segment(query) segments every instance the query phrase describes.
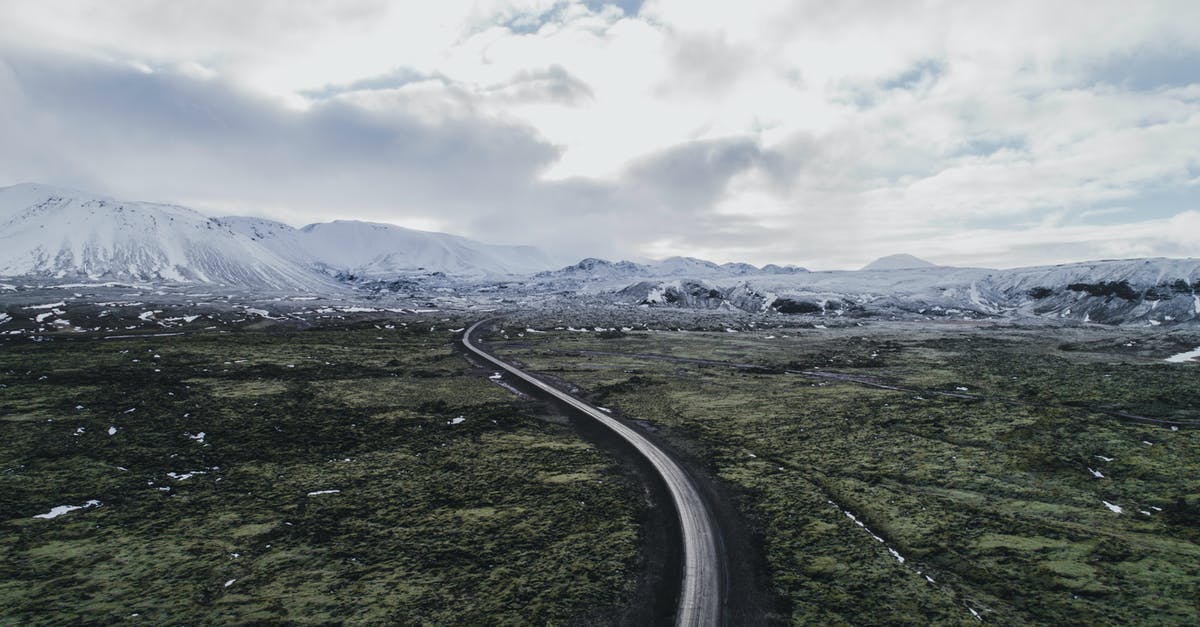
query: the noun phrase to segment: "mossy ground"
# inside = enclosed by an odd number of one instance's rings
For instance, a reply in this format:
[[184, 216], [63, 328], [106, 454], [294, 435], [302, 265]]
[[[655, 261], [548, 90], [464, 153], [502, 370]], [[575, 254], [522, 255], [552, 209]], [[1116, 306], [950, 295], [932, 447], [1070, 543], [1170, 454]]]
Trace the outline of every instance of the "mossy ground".
[[[0, 620], [14, 624], [112, 623], [132, 618], [151, 624], [310, 623], [498, 624], [614, 621], [636, 583], [640, 492], [610, 457], [490, 381], [452, 349], [453, 334], [349, 324], [342, 328], [209, 331], [174, 337], [110, 340], [75, 334], [37, 343], [14, 339], [0, 347]], [[103, 504], [50, 519], [33, 518], [61, 505], [81, 505], [93, 498]]]
[[[827, 329], [775, 328], [745, 332], [630, 332], [621, 337], [566, 331], [496, 337], [496, 352], [582, 387], [597, 402], [663, 432], [740, 492], [741, 506], [762, 539], [775, 590], [791, 607], [779, 620], [799, 624], [922, 624], [990, 622], [1006, 624], [1200, 623], [1200, 430], [1119, 420], [1105, 411], [1122, 411], [1170, 420], [1200, 419], [1200, 365], [1163, 363], [1161, 357], [1200, 340], [1152, 330], [917, 324], [870, 324]], [[778, 369], [813, 369], [864, 376], [907, 388], [897, 391], [802, 376], [628, 356], [636, 353], [757, 364]], [[937, 392], [977, 395], [975, 399], [941, 395]]]

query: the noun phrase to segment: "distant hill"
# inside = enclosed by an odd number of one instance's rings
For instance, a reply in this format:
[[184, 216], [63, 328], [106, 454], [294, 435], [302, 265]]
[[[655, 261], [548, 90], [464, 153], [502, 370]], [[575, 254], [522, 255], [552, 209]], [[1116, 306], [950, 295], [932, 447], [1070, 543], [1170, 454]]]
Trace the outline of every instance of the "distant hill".
[[877, 259], [860, 269], [863, 271], [880, 271], [939, 267], [937, 265], [908, 254], [894, 254]]
[[539, 249], [528, 246], [507, 246], [486, 244], [455, 235], [415, 230], [388, 224], [341, 220], [327, 223], [316, 223], [297, 229], [281, 223], [252, 218], [222, 218], [244, 234], [259, 241], [280, 255], [293, 257], [327, 269], [368, 278], [385, 278], [401, 274], [441, 272], [450, 275], [475, 277], [531, 273], [553, 267], [554, 262]]

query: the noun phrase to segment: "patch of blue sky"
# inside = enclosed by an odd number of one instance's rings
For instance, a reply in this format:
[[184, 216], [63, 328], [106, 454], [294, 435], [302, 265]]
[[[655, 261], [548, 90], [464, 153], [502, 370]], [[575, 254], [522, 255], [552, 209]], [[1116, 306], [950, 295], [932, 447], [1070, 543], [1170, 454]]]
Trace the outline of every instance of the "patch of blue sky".
[[924, 83], [928, 80], [935, 80], [946, 72], [946, 66], [943, 61], [936, 59], [924, 59], [916, 63], [897, 75], [883, 81], [878, 85], [885, 90], [905, 90], [914, 88]]
[[1200, 210], [1200, 185], [1179, 185], [1144, 189], [1127, 198], [1099, 203], [1079, 211], [1077, 218], [1080, 223], [1094, 225], [1110, 225], [1169, 218], [1184, 211], [1193, 210]]
[[1144, 47], [1132, 52], [1111, 55], [1091, 67], [1085, 79], [1086, 84], [1107, 84], [1135, 91], [1149, 91], [1200, 84], [1200, 48], [1173, 47], [1169, 48], [1154, 48]]
[[982, 137], [966, 139], [954, 156], [989, 156], [1001, 151], [1024, 152], [1028, 150], [1028, 142], [1024, 137], [1016, 136], [996, 136], [992, 137]]
[[[561, 21], [562, 14], [570, 4], [566, 2], [557, 2], [548, 9], [540, 13], [534, 14], [530, 13], [517, 15], [500, 24], [515, 34], [531, 34], [536, 33], [545, 25]], [[614, 6], [620, 9], [625, 16], [637, 16], [645, 0], [583, 0], [582, 4], [591, 11], [598, 12], [609, 6]]]
[[850, 83], [843, 86], [843, 93], [836, 101], [849, 104], [861, 109], [869, 109], [888, 97], [888, 92], [914, 90], [933, 83], [947, 71], [945, 62], [935, 59], [924, 59], [915, 63], [898, 74], [877, 82], [859, 83]]
[[1022, 230], [1035, 227], [1044, 222], [1048, 216], [1053, 216], [1053, 222], [1061, 225], [1088, 226], [1106, 226], [1137, 223], [1146, 221], [1168, 219], [1182, 212], [1190, 210], [1200, 210], [1200, 185], [1179, 185], [1148, 188], [1135, 191], [1126, 197], [1079, 206], [1049, 206], [1034, 208], [1018, 214], [984, 215], [965, 213], [956, 224], [966, 229]]
[[583, 0], [584, 5], [593, 11], [597, 11], [601, 10], [606, 6], [615, 6], [621, 9], [626, 16], [634, 16], [638, 14], [645, 0]]

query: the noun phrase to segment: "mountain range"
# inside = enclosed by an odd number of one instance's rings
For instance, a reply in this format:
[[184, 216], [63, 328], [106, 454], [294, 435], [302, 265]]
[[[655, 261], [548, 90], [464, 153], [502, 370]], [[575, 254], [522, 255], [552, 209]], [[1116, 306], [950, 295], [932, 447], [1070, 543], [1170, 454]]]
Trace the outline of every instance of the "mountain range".
[[1162, 324], [1200, 322], [1200, 260], [1162, 258], [1084, 262], [1003, 270], [938, 266], [907, 254], [881, 258], [857, 271], [812, 271], [796, 266], [720, 264], [688, 256], [651, 262], [611, 261], [591, 257], [564, 267], [535, 247], [490, 245], [458, 236], [408, 229], [393, 225], [351, 221], [312, 224], [301, 228], [259, 218], [237, 217], [215, 218], [175, 205], [125, 201], [32, 183], [0, 188], [0, 276], [191, 284], [312, 293], [404, 294], [430, 303], [453, 296], [453, 303], [494, 302], [500, 288], [509, 302], [553, 297], [573, 302], [651, 308], [678, 308], [841, 317], [948, 318], [952, 319], [1040, 317], [1088, 322]]
[[548, 256], [534, 247], [489, 245], [452, 235], [414, 230], [387, 224], [346, 221], [312, 224], [299, 229], [266, 219], [242, 217], [212, 218], [185, 207], [155, 203], [122, 201], [94, 194], [35, 184], [22, 184], [0, 189], [0, 276], [30, 276], [137, 281], [189, 282], [286, 290], [319, 291], [337, 286], [336, 276], [389, 277], [409, 272], [438, 273], [477, 277], [532, 273], [556, 265]]

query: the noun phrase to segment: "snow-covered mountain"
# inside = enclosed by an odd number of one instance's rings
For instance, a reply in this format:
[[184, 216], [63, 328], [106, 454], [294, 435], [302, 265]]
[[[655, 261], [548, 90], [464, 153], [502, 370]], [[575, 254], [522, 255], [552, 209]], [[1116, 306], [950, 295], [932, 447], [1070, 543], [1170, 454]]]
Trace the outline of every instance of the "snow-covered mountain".
[[185, 207], [141, 202], [127, 202], [93, 194], [33, 184], [23, 184], [0, 189], [0, 276], [31, 276], [132, 281], [194, 282], [273, 289], [306, 291], [336, 289], [335, 282], [254, 242], [222, 223]]
[[1087, 322], [1160, 324], [1175, 322], [1200, 322], [1200, 259], [1144, 259], [1101, 261], [1001, 270], [937, 266], [908, 255], [894, 255], [874, 262], [862, 270], [812, 272], [792, 266], [756, 268], [747, 264], [717, 264], [693, 258], [678, 257], [651, 263], [613, 262], [589, 258], [566, 268], [534, 275], [526, 286], [535, 291], [574, 294], [619, 305], [832, 316], [923, 318], [982, 318], [1043, 317]]
[[414, 271], [439, 272], [454, 275], [473, 276], [527, 274], [551, 268], [555, 263], [539, 249], [529, 246], [507, 246], [484, 244], [460, 236], [409, 229], [393, 225], [352, 221], [336, 221], [309, 225], [299, 229], [298, 240], [311, 256], [326, 265], [338, 268], [360, 276], [385, 277]]
[[408, 229], [392, 225], [349, 221], [313, 224], [299, 229], [266, 219], [238, 217], [211, 218], [182, 206], [122, 201], [90, 193], [34, 184], [22, 184], [0, 189], [0, 276], [32, 276], [120, 280], [190, 282], [308, 291], [338, 288], [332, 274], [385, 278], [407, 273], [436, 273], [473, 277], [525, 274], [553, 267], [555, 263], [537, 248], [488, 245], [457, 236]]
[[603, 259], [587, 258], [573, 265], [556, 270], [537, 273], [535, 278], [546, 280], [560, 279], [594, 281], [617, 279], [634, 279], [676, 277], [692, 279], [714, 277], [727, 277], [805, 273], [806, 269], [794, 265], [782, 266], [772, 264], [759, 268], [750, 264], [733, 262], [722, 264], [691, 257], [671, 257], [666, 259], [644, 263], [625, 261], [612, 262]]
[[650, 266], [629, 261], [612, 262], [607, 260], [589, 257], [582, 260], [577, 263], [557, 270], [539, 272], [534, 277], [540, 279], [572, 279], [584, 281], [610, 279], [630, 279], [651, 274]]
[[1016, 317], [1033, 316], [1089, 322], [1161, 324], [1175, 322], [1200, 322], [1200, 259], [1165, 259], [1161, 258], [1087, 262], [1006, 270], [940, 267], [897, 268], [886, 270], [811, 272], [776, 275], [713, 276], [688, 278], [649, 278], [608, 287], [612, 302], [651, 307], [676, 307], [863, 317], [881, 316], [951, 318]]
[[456, 276], [476, 278], [531, 273], [556, 265], [545, 253], [535, 247], [490, 245], [453, 235], [409, 229], [393, 225], [355, 221], [339, 221], [311, 224], [298, 229], [282, 223], [259, 218], [231, 217], [219, 220], [238, 232], [272, 250], [279, 255], [325, 271], [366, 278], [385, 279], [412, 273], [426, 274], [438, 272]]

